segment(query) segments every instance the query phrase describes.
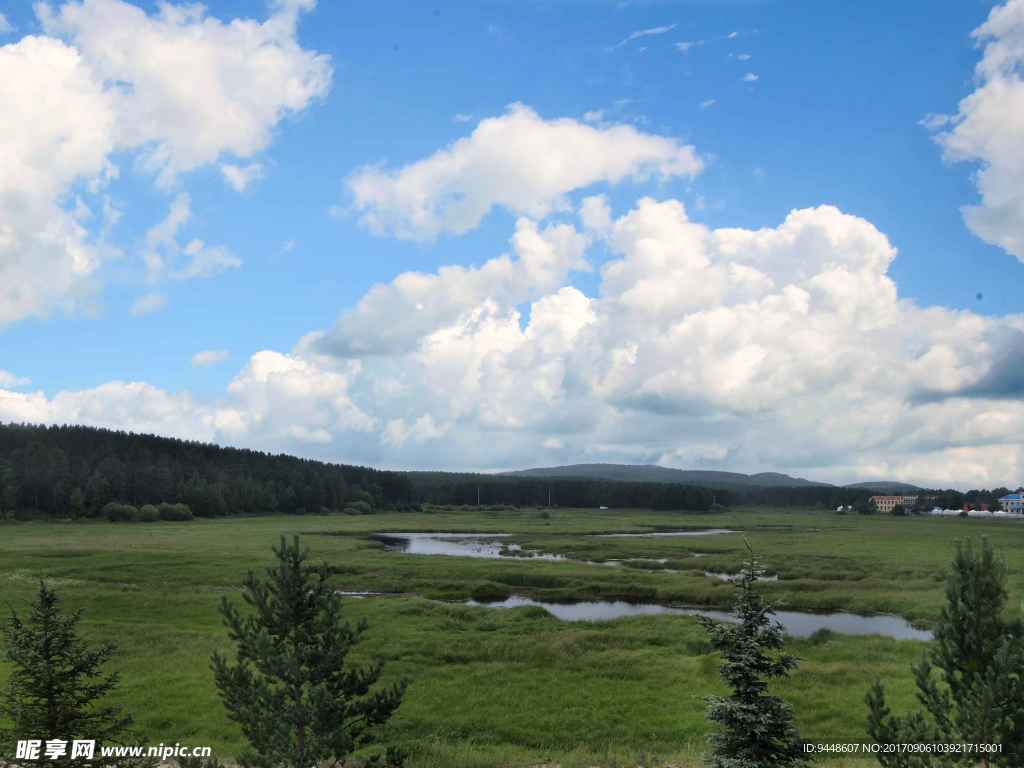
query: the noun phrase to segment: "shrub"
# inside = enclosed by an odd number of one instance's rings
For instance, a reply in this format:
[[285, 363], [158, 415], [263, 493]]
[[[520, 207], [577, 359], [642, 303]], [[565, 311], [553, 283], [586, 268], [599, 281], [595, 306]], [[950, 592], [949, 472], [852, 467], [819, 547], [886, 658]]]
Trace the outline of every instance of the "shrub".
[[158, 521], [160, 518], [158, 510], [155, 506], [147, 504], [139, 508], [137, 520], [141, 522], [149, 523]]
[[103, 515], [111, 522], [130, 522], [135, 520], [139, 511], [132, 505], [115, 502], [110, 502], [103, 507]]
[[193, 519], [193, 514], [189, 506], [185, 504], [179, 504], [161, 503], [158, 507], [158, 513], [161, 520], [178, 522], [183, 521], [188, 521]]
[[549, 512], [545, 511], [540, 511], [537, 515], [538, 518], [547, 519], [551, 516], [550, 515]]
[[471, 589], [471, 597], [475, 600], [482, 603], [502, 601], [508, 598], [511, 594], [509, 586], [505, 584], [487, 581], [476, 585]]
[[349, 501], [346, 505], [345, 511], [351, 514], [348, 510], [357, 510], [358, 514], [368, 515], [373, 513], [373, 508], [368, 502], [362, 501]]

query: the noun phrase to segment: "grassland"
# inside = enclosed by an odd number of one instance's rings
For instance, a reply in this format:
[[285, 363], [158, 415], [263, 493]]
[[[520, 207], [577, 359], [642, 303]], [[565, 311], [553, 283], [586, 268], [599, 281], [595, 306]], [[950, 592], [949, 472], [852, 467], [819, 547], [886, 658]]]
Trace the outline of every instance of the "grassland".
[[[581, 534], [717, 527], [743, 530], [778, 581], [762, 584], [762, 591], [795, 607], [897, 612], [924, 623], [938, 616], [943, 578], [956, 538], [991, 536], [1013, 571], [1010, 603], [1018, 611], [1024, 591], [1024, 526], [1014, 522], [742, 512], [708, 515], [624, 511], [558, 510], [545, 519], [526, 511], [353, 516], [236, 518], [176, 524], [0, 523], [0, 599], [30, 598], [40, 574], [56, 585], [69, 608], [87, 607], [83, 630], [92, 640], [116, 636], [123, 641], [115, 664], [122, 670], [121, 696], [152, 740], [210, 745], [216, 755], [230, 760], [243, 746], [240, 733], [219, 704], [207, 663], [214, 648], [230, 651], [216, 608], [222, 593], [238, 601], [238, 585], [247, 569], [271, 564], [270, 545], [282, 534], [300, 533], [314, 555], [335, 565], [338, 589], [392, 592], [399, 596], [347, 601], [345, 611], [354, 619], [366, 615], [371, 625], [357, 656], [386, 655], [389, 680], [407, 674], [413, 681], [404, 704], [379, 737], [412, 750], [416, 766], [526, 766], [550, 760], [565, 766], [636, 766], [641, 753], [680, 765], [697, 763], [707, 729], [699, 696], [720, 691], [716, 663], [694, 618], [677, 616], [633, 617], [592, 624], [559, 622], [538, 608], [499, 610], [439, 602], [463, 600], [482, 585], [499, 585], [540, 598], [631, 598], [729, 607], [733, 587], [703, 576], [703, 570], [736, 571], [744, 549], [739, 535], [668, 538], [589, 538]], [[822, 742], [864, 741], [862, 695], [876, 673], [888, 681], [898, 711], [914, 705], [908, 662], [920, 656], [921, 642], [824, 634], [791, 643], [807, 661], [775, 689], [794, 704], [803, 734]], [[570, 557], [564, 563], [525, 558], [490, 560], [385, 553], [367, 533], [413, 531], [512, 533], [515, 544]], [[587, 564], [585, 560], [667, 558], [676, 574]]]

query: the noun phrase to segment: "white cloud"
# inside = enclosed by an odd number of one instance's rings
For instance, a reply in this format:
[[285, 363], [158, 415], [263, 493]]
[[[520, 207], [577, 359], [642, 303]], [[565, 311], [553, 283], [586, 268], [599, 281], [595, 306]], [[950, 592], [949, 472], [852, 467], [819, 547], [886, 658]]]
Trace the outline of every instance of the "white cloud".
[[544, 228], [522, 219], [512, 240], [515, 257], [497, 255], [478, 268], [446, 267], [433, 274], [408, 273], [374, 289], [327, 333], [310, 333], [289, 355], [268, 350], [253, 355], [215, 406], [134, 383], [45, 396], [0, 391], [0, 418], [7, 420], [76, 421], [129, 428], [148, 422], [167, 434], [193, 434], [272, 449], [306, 444], [320, 456], [416, 466], [528, 467], [539, 447], [558, 449], [563, 460], [655, 462], [670, 466], [790, 471], [821, 480], [846, 482], [883, 476], [931, 485], [989, 487], [1012, 482], [1024, 471], [1024, 395], [1018, 377], [1024, 355], [1024, 315], [994, 318], [902, 301], [887, 271], [897, 252], [871, 223], [828, 206], [793, 211], [776, 228], [715, 230], [691, 221], [680, 201], [644, 199], [614, 220], [606, 200], [597, 195], [581, 205], [580, 220], [612, 250], [594, 298], [568, 283], [583, 255], [584, 236], [566, 224]]
[[14, 31], [14, 28], [3, 13], [0, 13], [0, 34], [6, 34]]
[[523, 104], [513, 104], [505, 115], [482, 120], [471, 134], [428, 157], [391, 172], [378, 167], [361, 167], [346, 183], [364, 225], [377, 234], [391, 233], [403, 239], [428, 240], [443, 232], [460, 234], [477, 226], [484, 215], [496, 205], [537, 218], [567, 207], [566, 193], [601, 182], [615, 184], [627, 178], [641, 181], [652, 177], [695, 176], [704, 166], [692, 147], [667, 138], [639, 132], [631, 126], [592, 127], [568, 118], [544, 120]]
[[433, 418], [430, 413], [425, 413], [409, 426], [404, 419], [394, 419], [387, 422], [381, 436], [381, 444], [386, 445], [392, 445], [399, 449], [409, 440], [420, 443], [443, 436], [446, 431], [434, 423]]
[[148, 230], [143, 257], [148, 267], [150, 282], [164, 279], [181, 280], [199, 277], [208, 278], [228, 269], [241, 267], [241, 260], [222, 246], [208, 246], [200, 239], [193, 239], [182, 249], [177, 242], [178, 231], [191, 217], [191, 199], [189, 193], [179, 193], [170, 205], [167, 217]]
[[[347, 385], [382, 422], [381, 450], [402, 447], [404, 462], [437, 467], [436, 452], [413, 441], [408, 417], [391, 409], [431, 415], [431, 424], [453, 424], [444, 431], [446, 465], [513, 466], [529, 464], [536, 446], [572, 445], [570, 460], [661, 461], [670, 465], [795, 470], [826, 480], [848, 481], [880, 474], [936, 484], [999, 484], [1024, 469], [1024, 454], [1017, 437], [1024, 424], [1024, 404], [1009, 371], [1024, 352], [1024, 315], [1000, 320], [900, 301], [887, 271], [896, 251], [870, 223], [827, 206], [792, 212], [777, 229], [711, 229], [689, 221], [681, 202], [644, 199], [629, 213], [611, 222], [607, 200], [594, 196], [581, 205], [580, 220], [605, 238], [617, 257], [603, 267], [598, 299], [550, 277], [540, 281], [524, 327], [519, 310], [522, 293], [491, 290], [502, 256], [475, 271], [447, 267], [435, 275], [403, 275], [390, 285], [375, 287], [357, 308], [343, 315], [332, 331], [299, 348], [362, 360], [364, 374]], [[384, 394], [372, 382], [402, 380], [400, 398]]]
[[698, 41], [682, 42], [675, 43], [676, 47], [681, 51], [685, 53], [689, 53], [690, 49], [697, 46], [705, 44], [703, 39]]
[[950, 124], [952, 129], [935, 137], [944, 150], [943, 157], [950, 161], [979, 161], [981, 166], [974, 178], [981, 196], [980, 204], [964, 206], [961, 210], [966, 224], [973, 233], [987, 242], [997, 245], [1024, 262], [1024, 104], [1024, 80], [1020, 71], [1024, 65], [1024, 0], [1012, 0], [992, 9], [986, 22], [971, 33], [979, 45], [984, 44], [984, 53], [975, 70], [976, 90], [960, 101], [957, 115], [928, 115], [923, 123], [931, 130]]
[[141, 382], [128, 383], [113, 381], [91, 389], [60, 392], [49, 399], [41, 392], [22, 394], [0, 389], [0, 421], [9, 421], [51, 424], [76, 423], [121, 430], [167, 435], [188, 439], [209, 441], [214, 439], [215, 431], [212, 426], [209, 408], [193, 398], [188, 392], [174, 394]]
[[735, 57], [739, 60], [744, 61], [748, 60], [752, 57], [748, 54], [743, 53], [745, 54], [739, 54]]
[[236, 165], [228, 164], [221, 165], [221, 169], [227, 183], [239, 193], [243, 192], [250, 183], [256, 180], [263, 178], [263, 166], [259, 163], [253, 163], [244, 167], [240, 167]]
[[632, 33], [619, 43], [612, 46], [608, 46], [602, 49], [604, 53], [610, 53], [629, 42], [644, 36], [663, 34], [668, 32], [677, 27], [679, 23], [674, 23], [670, 25], [659, 27], [636, 31]]
[[325, 442], [324, 437], [335, 431], [368, 432], [376, 426], [377, 420], [355, 405], [348, 394], [349, 382], [361, 369], [359, 362], [345, 363], [329, 369], [311, 359], [265, 350], [254, 355], [227, 388], [228, 398], [216, 408], [211, 423], [229, 439], [256, 439], [289, 436], [308, 442]]
[[472, 115], [460, 113], [456, 113], [453, 119], [457, 122], [469, 122], [473, 119]]
[[78, 51], [53, 38], [31, 36], [0, 48], [0, 101], [4, 106], [0, 111], [0, 326], [28, 316], [45, 317], [56, 308], [71, 310], [91, 288], [90, 275], [100, 266], [100, 251], [86, 230], [57, 202], [75, 178], [109, 176], [112, 172], [106, 157], [114, 148], [113, 134], [117, 121], [114, 95], [95, 80]]
[[72, 184], [84, 181], [88, 194], [101, 196], [106, 226], [117, 222], [119, 211], [101, 189], [120, 173], [109, 159], [119, 150], [135, 153], [140, 169], [156, 173], [159, 184], [171, 185], [180, 173], [229, 155], [245, 159], [266, 148], [282, 118], [303, 109], [328, 91], [331, 79], [330, 59], [300, 47], [295, 37], [298, 12], [312, 7], [312, 2], [277, 3], [266, 22], [238, 19], [226, 24], [207, 15], [202, 6], [161, 4], [156, 16], [121, 0], [85, 0], [54, 7], [40, 2], [35, 7], [46, 35], [32, 35], [0, 48], [0, 174], [0, 326], [30, 316], [45, 317], [56, 309], [72, 311], [98, 289], [94, 273], [116, 250], [82, 225], [84, 207], [64, 208]]
[[31, 384], [31, 380], [27, 378], [17, 376], [5, 370], [0, 369], [0, 387], [19, 387]]
[[388, 355], [413, 349], [425, 336], [447, 327], [486, 300], [491, 299], [513, 306], [538, 293], [554, 290], [561, 285], [570, 271], [589, 269], [582, 255], [588, 240], [568, 224], [550, 225], [541, 231], [533, 221], [523, 218], [517, 222], [516, 234], [510, 239], [517, 258], [504, 255], [489, 260], [480, 267], [443, 266], [435, 276], [408, 271], [386, 285], [375, 285], [354, 308], [343, 313], [330, 331], [314, 343], [316, 348], [337, 356]]
[[227, 350], [204, 350], [195, 354], [190, 360], [190, 364], [203, 367], [209, 367], [228, 358], [229, 354]]
[[748, 73], [741, 78], [741, 82], [755, 82], [759, 79], [758, 76], [752, 73]]
[[700, 104], [701, 109], [705, 109], [716, 103], [714, 99], [707, 99]]
[[135, 316], [162, 309], [167, 305], [167, 297], [157, 291], [153, 291], [136, 299], [133, 303], [130, 309], [130, 313]]
[[88, 0], [66, 3], [55, 10], [44, 4], [36, 7], [46, 33], [74, 41], [100, 82], [125, 83], [118, 93], [123, 121], [119, 144], [144, 148], [140, 161], [145, 168], [157, 172], [162, 183], [171, 183], [177, 174], [217, 160], [225, 152], [247, 159], [268, 145], [276, 125], [288, 114], [303, 110], [326, 93], [332, 83], [329, 57], [302, 49], [295, 37], [299, 11], [311, 9], [315, 3], [276, 3], [274, 13], [264, 22], [238, 18], [227, 24], [207, 14], [203, 6], [161, 4], [153, 17], [137, 6], [118, 0]]

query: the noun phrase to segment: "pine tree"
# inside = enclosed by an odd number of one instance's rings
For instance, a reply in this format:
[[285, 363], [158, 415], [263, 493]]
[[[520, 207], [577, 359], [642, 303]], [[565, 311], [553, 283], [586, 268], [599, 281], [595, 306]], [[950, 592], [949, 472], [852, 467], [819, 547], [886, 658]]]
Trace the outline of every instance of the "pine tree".
[[[0, 626], [5, 661], [13, 668], [0, 695], [0, 720], [11, 726], [0, 730], [0, 756], [10, 764], [16, 740], [55, 739], [69, 740], [65, 757], [47, 763], [65, 768], [86, 763], [99, 764], [99, 744], [124, 744], [134, 717], [120, 705], [106, 702], [120, 680], [117, 672], [105, 674], [100, 670], [117, 648], [118, 642], [111, 639], [92, 651], [77, 635], [76, 626], [81, 619], [82, 609], [69, 615], [61, 614], [61, 600], [41, 581], [38, 595], [23, 618], [11, 607], [9, 619]], [[96, 740], [95, 760], [71, 759], [72, 739]]]
[[724, 727], [723, 732], [708, 736], [711, 752], [703, 755], [704, 762], [713, 768], [769, 768], [800, 767], [808, 765], [803, 749], [804, 742], [797, 730], [792, 706], [778, 697], [767, 695], [768, 680], [785, 677], [802, 661], [798, 656], [780, 652], [784, 644], [782, 626], [768, 618], [774, 611], [774, 604], [763, 600], [752, 586], [762, 572], [748, 543], [750, 558], [736, 582], [741, 589], [733, 615], [741, 620], [739, 624], [725, 624], [703, 616], [698, 618], [708, 635], [712, 648], [721, 654], [720, 673], [723, 682], [733, 690], [731, 696], [701, 696], [707, 703], [706, 719]]
[[[340, 620], [341, 599], [328, 582], [332, 569], [325, 563], [307, 566], [308, 548], [300, 550], [298, 535], [289, 546], [282, 535], [280, 548], [271, 547], [278, 560], [277, 566], [267, 568], [267, 579], [258, 579], [251, 568], [244, 582], [243, 600], [255, 611], [244, 619], [235, 606], [224, 597], [220, 609], [231, 640], [237, 643], [237, 664], [231, 665], [216, 652], [212, 658], [215, 681], [230, 718], [238, 722], [254, 750], [239, 757], [241, 765], [262, 768], [310, 768], [316, 764], [332, 766], [372, 739], [372, 727], [386, 722], [400, 704], [408, 681], [370, 694], [384, 667], [383, 657], [366, 668], [344, 669], [345, 658], [367, 627], [365, 618], [354, 628]], [[388, 761], [401, 762], [390, 749]]]
[[975, 557], [970, 540], [962, 548], [959, 539], [945, 587], [946, 601], [934, 632], [934, 643], [923, 651], [921, 662], [911, 665], [917, 688], [917, 698], [924, 708], [901, 717], [891, 714], [884, 697], [884, 687], [878, 678], [864, 698], [869, 708], [868, 733], [879, 744], [918, 743], [945, 743], [998, 745], [996, 752], [909, 755], [897, 753], [879, 753], [879, 762], [887, 768], [918, 768], [929, 765], [993, 765], [1009, 768], [1024, 765], [1024, 628], [1019, 621], [1008, 621], [1005, 616], [1008, 570], [984, 537], [980, 553]]

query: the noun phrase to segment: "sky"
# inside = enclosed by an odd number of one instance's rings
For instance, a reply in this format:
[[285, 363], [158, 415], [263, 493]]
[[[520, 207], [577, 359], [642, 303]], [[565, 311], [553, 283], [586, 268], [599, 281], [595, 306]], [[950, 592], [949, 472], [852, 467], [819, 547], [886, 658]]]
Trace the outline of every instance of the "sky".
[[820, 481], [902, 480], [932, 487], [1017, 487], [1024, 478], [1024, 1], [877, 2], [512, 0], [228, 1], [208, 5], [90, 0], [49, 4], [0, 0], [0, 422], [79, 423], [387, 468], [487, 471], [578, 463], [654, 463], [677, 468], [784, 472]]

